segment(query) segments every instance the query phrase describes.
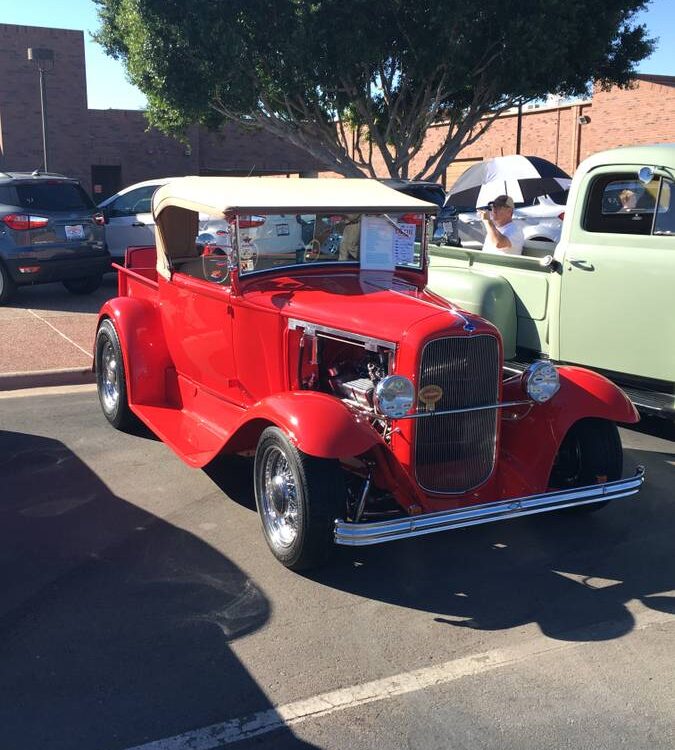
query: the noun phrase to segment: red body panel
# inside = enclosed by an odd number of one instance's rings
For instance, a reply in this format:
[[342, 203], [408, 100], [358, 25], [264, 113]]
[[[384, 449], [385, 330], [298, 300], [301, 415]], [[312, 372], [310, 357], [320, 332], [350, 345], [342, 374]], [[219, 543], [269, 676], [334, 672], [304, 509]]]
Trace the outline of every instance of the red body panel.
[[[481, 487], [465, 495], [425, 495], [414, 482], [414, 420], [398, 420], [389, 447], [368, 420], [334, 395], [300, 389], [290, 354], [290, 318], [395, 343], [394, 371], [417, 380], [424, 343], [439, 336], [500, 336], [490, 323], [461, 312], [423, 287], [424, 273], [400, 275], [312, 269], [285, 275], [271, 274], [241, 280], [235, 289], [175, 273], [170, 282], [149, 272], [150, 255], [145, 247], [128, 260], [143, 263], [144, 270], [120, 269], [120, 297], [105, 303], [100, 316], [112, 318], [121, 341], [131, 408], [190, 465], [203, 466], [220, 452], [252, 450], [266, 425], [278, 425], [302, 451], [310, 455], [344, 460], [366, 455], [372, 463], [375, 484], [392, 492], [400, 504], [411, 512], [432, 511], [545, 491], [557, 449], [569, 428], [578, 420], [591, 416], [631, 423], [638, 417], [628, 398], [604, 377], [578, 368], [560, 367], [561, 390], [549, 403], [524, 408], [517, 419], [502, 419], [497, 435], [495, 471]], [[524, 400], [520, 381], [505, 384], [502, 400]], [[293, 331], [295, 351], [301, 334]]]

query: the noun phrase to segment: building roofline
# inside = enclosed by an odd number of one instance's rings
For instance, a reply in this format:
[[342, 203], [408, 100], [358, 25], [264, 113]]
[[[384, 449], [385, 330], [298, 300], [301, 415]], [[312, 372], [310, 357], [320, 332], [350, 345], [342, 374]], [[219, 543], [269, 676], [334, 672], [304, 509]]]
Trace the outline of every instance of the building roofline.
[[664, 85], [671, 86], [675, 86], [675, 76], [664, 75], [650, 74], [638, 74], [634, 77], [638, 80]]

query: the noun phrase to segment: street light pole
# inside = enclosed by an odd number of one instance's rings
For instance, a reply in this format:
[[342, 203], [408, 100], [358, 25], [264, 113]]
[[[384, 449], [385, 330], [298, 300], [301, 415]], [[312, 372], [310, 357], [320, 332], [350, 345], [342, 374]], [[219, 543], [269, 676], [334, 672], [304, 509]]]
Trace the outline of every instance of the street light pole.
[[48, 156], [47, 133], [47, 120], [46, 103], [45, 80], [45, 72], [42, 67], [39, 68], [40, 84], [40, 101], [41, 105], [42, 127], [43, 155], [44, 171], [48, 173]]
[[45, 73], [53, 69], [54, 59], [54, 55], [53, 50], [46, 48], [27, 48], [27, 54], [28, 60], [35, 61], [38, 65], [40, 85], [40, 96], [42, 131], [43, 159], [44, 172], [48, 172], [48, 139], [47, 116], [46, 89], [46, 84]]

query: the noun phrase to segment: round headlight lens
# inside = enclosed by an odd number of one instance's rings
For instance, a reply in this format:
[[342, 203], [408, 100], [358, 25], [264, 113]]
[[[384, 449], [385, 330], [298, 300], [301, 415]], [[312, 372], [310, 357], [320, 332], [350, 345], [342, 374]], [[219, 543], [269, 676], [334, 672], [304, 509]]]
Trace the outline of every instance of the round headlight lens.
[[528, 396], [538, 403], [544, 403], [551, 399], [559, 390], [560, 386], [558, 373], [554, 365], [546, 361], [537, 361], [528, 367], [523, 376], [523, 386]]
[[415, 398], [415, 391], [413, 383], [406, 377], [399, 375], [392, 375], [384, 378], [376, 385], [374, 396], [375, 409], [380, 413], [392, 418], [403, 417], [413, 406]]

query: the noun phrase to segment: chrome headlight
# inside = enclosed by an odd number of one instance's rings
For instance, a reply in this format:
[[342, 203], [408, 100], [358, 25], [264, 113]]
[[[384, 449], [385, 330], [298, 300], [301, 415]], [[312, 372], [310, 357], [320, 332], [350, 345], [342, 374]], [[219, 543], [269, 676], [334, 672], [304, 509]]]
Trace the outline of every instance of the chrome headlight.
[[374, 405], [377, 412], [392, 418], [402, 417], [412, 408], [415, 400], [415, 391], [413, 383], [406, 377], [399, 375], [392, 375], [384, 378], [377, 384], [374, 394]]
[[540, 360], [531, 364], [523, 374], [522, 384], [524, 389], [528, 396], [538, 403], [544, 403], [551, 399], [559, 390], [560, 386], [558, 373], [554, 365], [547, 361]]

